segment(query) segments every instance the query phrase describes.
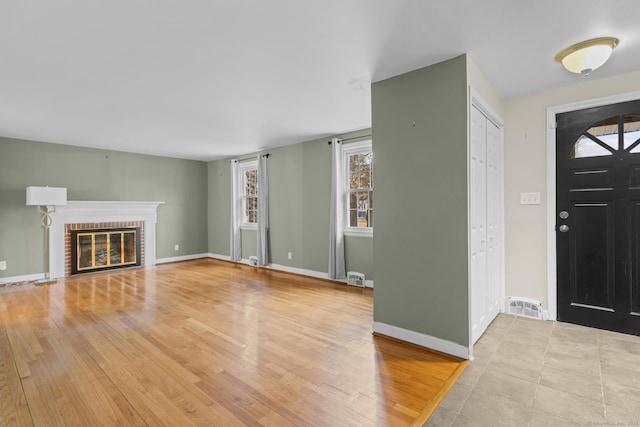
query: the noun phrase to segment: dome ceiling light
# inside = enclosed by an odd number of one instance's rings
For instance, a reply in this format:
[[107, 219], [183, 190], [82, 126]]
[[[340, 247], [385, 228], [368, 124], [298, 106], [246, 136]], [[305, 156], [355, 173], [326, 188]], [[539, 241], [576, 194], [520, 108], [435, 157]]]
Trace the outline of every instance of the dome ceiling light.
[[617, 38], [609, 37], [604, 37], [600, 38], [596, 38], [577, 43], [562, 50], [555, 56], [555, 60], [563, 65], [569, 72], [586, 75], [603, 65], [609, 58], [614, 48], [618, 45], [619, 41]]

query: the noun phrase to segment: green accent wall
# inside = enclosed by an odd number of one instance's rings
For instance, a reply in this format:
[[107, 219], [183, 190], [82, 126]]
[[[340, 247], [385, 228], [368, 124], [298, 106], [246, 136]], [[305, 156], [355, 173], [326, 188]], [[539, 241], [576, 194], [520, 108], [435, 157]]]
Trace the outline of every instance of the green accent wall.
[[257, 234], [255, 230], [247, 229], [241, 229], [242, 253], [242, 259], [248, 259], [252, 256], [256, 256], [257, 252]]
[[[299, 143], [294, 145], [269, 150], [270, 155], [268, 161], [269, 193], [269, 236], [270, 248], [269, 259], [271, 263], [299, 268], [303, 267], [307, 255], [303, 248], [305, 237], [304, 225], [305, 221], [302, 202], [305, 189], [303, 175], [306, 144]], [[292, 252], [292, 259], [288, 261], [287, 252]], [[256, 252], [255, 243], [251, 242], [253, 246], [251, 251]]]
[[354, 271], [364, 273], [366, 280], [373, 280], [374, 274], [373, 240], [371, 237], [345, 236], [345, 253], [346, 271]]
[[464, 55], [456, 58], [372, 84], [372, 108], [375, 197], [374, 269], [376, 278], [374, 292], [374, 321], [469, 346], [467, 191], [467, 80], [466, 59]]
[[[328, 137], [268, 150], [269, 202], [269, 215], [270, 263], [318, 272], [328, 272], [328, 240], [331, 156]], [[209, 247], [212, 254], [229, 256], [230, 167], [228, 159], [209, 162]], [[373, 280], [373, 239], [360, 237], [346, 237], [345, 254], [347, 269], [364, 273], [368, 280]], [[256, 253], [256, 242], [255, 231], [242, 229], [242, 257], [246, 258]], [[370, 129], [336, 135], [335, 137], [350, 140], [344, 144], [370, 138]], [[241, 156], [241, 159], [254, 159], [255, 155]], [[293, 259], [287, 259], [290, 251]]]
[[[0, 260], [7, 260], [7, 270], [0, 272], [0, 278], [42, 273], [44, 269], [44, 231], [40, 224], [41, 215], [34, 206], [26, 206], [26, 186], [40, 186], [67, 187], [69, 200], [106, 201], [165, 201], [158, 209], [156, 255], [158, 259], [195, 254], [207, 253], [207, 163], [203, 162], [103, 150], [6, 138], [0, 138], [0, 251]], [[174, 244], [179, 244], [180, 251], [174, 251]]]
[[229, 160], [212, 161], [208, 163], [208, 212], [207, 216], [208, 222], [208, 247], [209, 253], [229, 256], [230, 230], [231, 188], [230, 169]]

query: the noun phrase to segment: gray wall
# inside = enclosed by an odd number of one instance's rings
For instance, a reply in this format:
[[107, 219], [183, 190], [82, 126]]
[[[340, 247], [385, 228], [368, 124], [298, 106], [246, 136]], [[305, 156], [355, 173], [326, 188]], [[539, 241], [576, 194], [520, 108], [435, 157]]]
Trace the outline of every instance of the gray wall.
[[[268, 173], [269, 177], [270, 263], [320, 272], [326, 272], [328, 267], [328, 244], [330, 177], [330, 147], [327, 143], [332, 137], [328, 137], [269, 150]], [[210, 161], [209, 166], [209, 246], [211, 254], [229, 255], [229, 208], [230, 194], [229, 159]], [[364, 237], [345, 237], [347, 269], [364, 273], [368, 280], [373, 280], [373, 239]], [[256, 254], [255, 231], [242, 230], [243, 258]], [[370, 129], [335, 136], [344, 139], [354, 139], [345, 143], [369, 138]], [[288, 251], [292, 253], [292, 260], [287, 259]], [[240, 158], [256, 158], [252, 155]]]
[[221, 255], [229, 255], [230, 232], [230, 202], [231, 198], [230, 191], [231, 186], [229, 161], [213, 161], [208, 163], [208, 211], [207, 215], [208, 223], [208, 247], [209, 253]]
[[376, 219], [374, 241], [374, 267], [376, 280], [374, 291], [374, 321], [380, 322], [455, 342], [467, 346], [469, 341], [468, 300], [467, 195], [467, 101], [466, 56], [460, 57], [373, 84], [372, 89], [373, 148], [375, 159], [374, 177], [376, 196]]
[[[207, 163], [201, 162], [77, 147], [73, 146], [12, 139], [0, 137], [0, 260], [7, 260], [7, 271], [0, 271], [0, 278], [42, 273], [44, 268], [43, 255], [43, 229], [40, 224], [41, 215], [36, 211], [36, 207], [25, 205], [25, 190], [27, 186], [56, 186], [68, 188], [68, 200], [143, 201], [165, 201], [158, 209], [157, 238], [157, 258], [207, 253]], [[174, 244], [179, 244], [180, 250], [174, 251]]]

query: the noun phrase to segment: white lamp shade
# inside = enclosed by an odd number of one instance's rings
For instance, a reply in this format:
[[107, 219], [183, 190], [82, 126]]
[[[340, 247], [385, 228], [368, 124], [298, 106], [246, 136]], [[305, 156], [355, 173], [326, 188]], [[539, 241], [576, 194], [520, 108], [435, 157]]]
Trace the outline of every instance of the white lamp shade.
[[67, 205], [67, 189], [58, 187], [44, 187], [30, 186], [26, 188], [26, 205], [47, 206], [52, 206]]
[[569, 71], [575, 73], [587, 73], [600, 67], [609, 59], [613, 50], [612, 46], [598, 45], [576, 51], [566, 56], [562, 61], [563, 66]]

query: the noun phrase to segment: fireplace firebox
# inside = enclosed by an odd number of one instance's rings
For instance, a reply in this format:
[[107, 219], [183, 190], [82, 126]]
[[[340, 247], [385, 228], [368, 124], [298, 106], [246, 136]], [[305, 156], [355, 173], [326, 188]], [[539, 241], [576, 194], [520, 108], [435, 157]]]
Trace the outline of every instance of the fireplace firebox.
[[141, 259], [140, 228], [136, 227], [129, 228], [94, 229], [86, 230], [71, 230], [71, 275], [125, 267], [141, 266]]

